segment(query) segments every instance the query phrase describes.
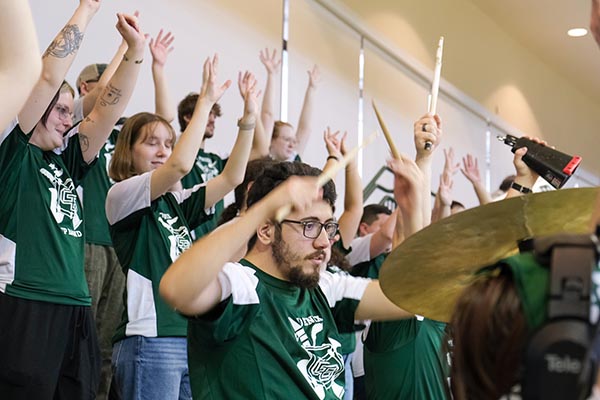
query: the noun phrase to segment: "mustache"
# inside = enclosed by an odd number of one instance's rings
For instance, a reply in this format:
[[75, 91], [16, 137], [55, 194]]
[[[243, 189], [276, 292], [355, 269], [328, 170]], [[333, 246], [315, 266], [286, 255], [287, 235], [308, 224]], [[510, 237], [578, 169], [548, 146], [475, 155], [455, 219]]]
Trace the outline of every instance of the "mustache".
[[312, 253], [305, 257], [306, 260], [311, 259], [322, 256], [324, 258], [326, 258], [326, 252], [322, 250], [319, 250]]

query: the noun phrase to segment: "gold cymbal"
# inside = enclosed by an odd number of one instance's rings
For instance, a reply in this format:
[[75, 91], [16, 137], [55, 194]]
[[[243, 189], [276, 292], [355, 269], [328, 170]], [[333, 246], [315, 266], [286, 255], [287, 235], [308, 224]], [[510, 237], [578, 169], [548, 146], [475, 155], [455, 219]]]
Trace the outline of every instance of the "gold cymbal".
[[380, 271], [380, 284], [385, 295], [398, 306], [408, 311], [431, 319], [445, 322], [449, 321], [457, 298], [463, 288], [472, 281], [474, 272], [485, 266], [490, 265], [518, 251], [518, 242], [523, 239], [562, 233], [581, 234], [591, 232], [590, 223], [600, 188], [583, 188], [579, 189], [566, 189], [523, 196], [492, 203], [465, 211], [441, 220], [409, 237], [388, 256]]

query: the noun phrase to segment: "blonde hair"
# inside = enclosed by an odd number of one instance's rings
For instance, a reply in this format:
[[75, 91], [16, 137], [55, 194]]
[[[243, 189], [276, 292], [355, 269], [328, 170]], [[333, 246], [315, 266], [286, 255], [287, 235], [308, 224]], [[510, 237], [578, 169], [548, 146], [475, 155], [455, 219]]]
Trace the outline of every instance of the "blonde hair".
[[135, 143], [142, 134], [148, 134], [149, 129], [154, 129], [157, 124], [162, 124], [169, 130], [173, 143], [175, 142], [176, 134], [173, 128], [165, 119], [158, 115], [151, 113], [143, 112], [134, 115], [128, 118], [119, 133], [114, 153], [111, 159], [109, 170], [109, 174], [110, 178], [117, 182], [122, 181], [138, 174], [133, 167], [133, 158], [132, 149]]

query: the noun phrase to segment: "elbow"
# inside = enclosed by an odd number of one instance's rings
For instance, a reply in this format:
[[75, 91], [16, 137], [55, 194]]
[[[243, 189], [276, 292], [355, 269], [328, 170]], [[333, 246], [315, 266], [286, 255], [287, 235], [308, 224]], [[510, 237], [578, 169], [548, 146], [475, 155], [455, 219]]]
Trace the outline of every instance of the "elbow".
[[175, 286], [172, 281], [166, 273], [161, 280], [159, 286], [159, 294], [167, 304], [175, 309], [178, 309], [178, 300], [177, 291]]

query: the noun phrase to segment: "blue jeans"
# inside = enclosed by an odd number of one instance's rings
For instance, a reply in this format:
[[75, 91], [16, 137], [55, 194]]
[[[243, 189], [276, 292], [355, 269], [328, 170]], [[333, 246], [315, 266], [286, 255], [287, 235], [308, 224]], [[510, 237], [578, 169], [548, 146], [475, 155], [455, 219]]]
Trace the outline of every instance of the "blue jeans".
[[353, 353], [349, 353], [351, 354], [343, 355], [345, 371], [345, 387], [344, 400], [353, 400], [354, 384], [354, 380], [351, 365], [352, 360], [353, 356]]
[[139, 336], [131, 336], [114, 344], [112, 358], [112, 364], [115, 383], [123, 399], [132, 400], [144, 400], [148, 399], [167, 400], [175, 399], [192, 400], [187, 359], [187, 340], [183, 337], [166, 337], [150, 338]]

